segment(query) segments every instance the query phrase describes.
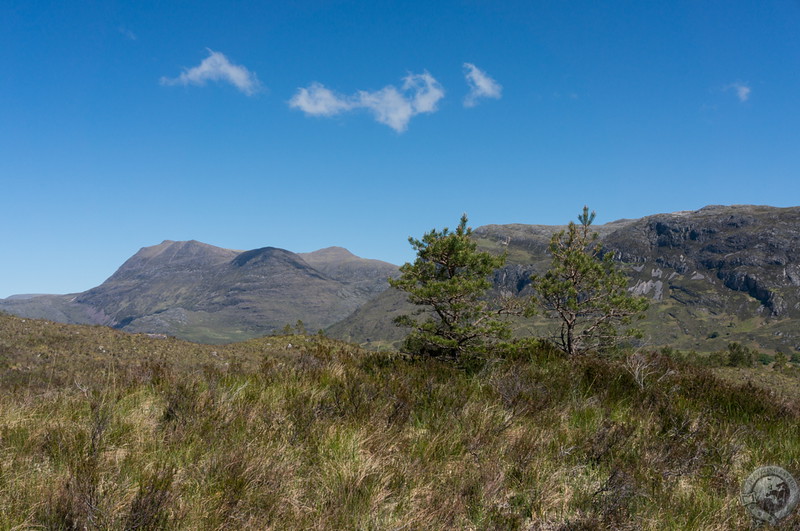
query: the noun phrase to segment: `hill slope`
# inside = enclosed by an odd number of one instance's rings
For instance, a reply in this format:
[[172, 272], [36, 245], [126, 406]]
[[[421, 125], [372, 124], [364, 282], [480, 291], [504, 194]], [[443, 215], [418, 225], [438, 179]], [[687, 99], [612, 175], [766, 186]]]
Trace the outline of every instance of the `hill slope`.
[[[722, 349], [729, 341], [738, 341], [771, 350], [800, 351], [800, 327], [796, 326], [800, 315], [800, 207], [783, 208], [744, 206], [710, 206], [697, 211], [655, 215], [636, 220], [621, 220], [595, 227], [607, 252], [611, 252], [631, 279], [631, 292], [649, 297], [653, 302], [643, 325], [647, 344], [708, 351]], [[498, 253], [508, 252], [508, 264], [494, 275], [495, 289], [522, 296], [530, 295], [530, 275], [543, 273], [550, 266], [551, 258], [547, 250], [551, 235], [566, 227], [514, 224], [481, 226], [473, 231], [480, 249]], [[332, 328], [332, 336], [379, 345], [399, 340], [404, 333], [391, 323], [392, 316], [410, 309], [399, 294], [387, 291]], [[540, 330], [547, 325], [541, 320], [527, 320], [519, 324]]]
[[[1, 529], [501, 529], [505, 530], [630, 529], [747, 529], [750, 521], [740, 499], [741, 484], [758, 466], [780, 465], [796, 476], [800, 467], [800, 415], [794, 367], [794, 393], [783, 394], [771, 369], [741, 369], [740, 383], [726, 383], [707, 370], [646, 351], [627, 359], [567, 359], [534, 345], [470, 370], [431, 360], [409, 360], [392, 353], [373, 353], [319, 336], [274, 336], [219, 347], [130, 334], [111, 329], [27, 320], [0, 314], [0, 432], [3, 459], [0, 517]], [[769, 390], [741, 383], [752, 375], [767, 378]], [[798, 529], [800, 512], [783, 520], [783, 529]]]

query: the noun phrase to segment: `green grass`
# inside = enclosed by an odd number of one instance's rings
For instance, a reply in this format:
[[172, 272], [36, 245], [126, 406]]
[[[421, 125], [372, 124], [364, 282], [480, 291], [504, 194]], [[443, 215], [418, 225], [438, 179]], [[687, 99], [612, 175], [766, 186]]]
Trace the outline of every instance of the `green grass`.
[[[463, 367], [363, 350], [356, 346], [315, 336], [268, 337], [220, 347], [129, 335], [99, 327], [79, 327], [0, 316], [0, 529], [743, 529], [750, 523], [737, 497], [743, 481], [758, 465], [775, 464], [800, 473], [800, 410], [793, 385], [780, 394], [657, 354], [641, 353], [638, 358], [568, 360], [534, 343], [505, 357]], [[797, 517], [784, 526], [798, 526]]]

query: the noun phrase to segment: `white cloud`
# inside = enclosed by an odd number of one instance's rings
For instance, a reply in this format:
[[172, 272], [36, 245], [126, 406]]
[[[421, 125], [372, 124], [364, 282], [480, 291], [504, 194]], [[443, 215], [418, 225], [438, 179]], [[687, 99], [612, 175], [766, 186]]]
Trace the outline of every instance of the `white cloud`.
[[751, 87], [746, 84], [739, 82], [730, 84], [725, 88], [729, 90], [734, 90], [740, 102], [746, 102], [749, 98], [752, 90]]
[[464, 105], [471, 108], [477, 104], [477, 100], [481, 98], [489, 98], [500, 99], [502, 92], [502, 86], [473, 64], [469, 63], [464, 63], [466, 81], [470, 87], [470, 91], [464, 99]]
[[297, 108], [309, 115], [318, 116], [332, 116], [346, 111], [362, 108], [370, 111], [378, 122], [387, 125], [399, 133], [404, 132], [413, 116], [423, 113], [431, 113], [436, 111], [438, 101], [444, 97], [444, 89], [428, 72], [420, 74], [410, 74], [404, 78], [402, 89], [389, 85], [377, 91], [359, 91], [351, 97], [338, 95], [318, 83], [313, 83], [307, 88], [300, 88], [289, 102], [290, 107]]
[[261, 85], [255, 73], [251, 72], [242, 66], [232, 64], [224, 54], [208, 49], [209, 56], [197, 66], [183, 71], [177, 78], [162, 77], [160, 81], [162, 85], [204, 85], [208, 80], [229, 82], [246, 95], [252, 95], [260, 90]]
[[412, 103], [393, 86], [388, 86], [378, 91], [374, 92], [359, 91], [357, 98], [357, 106], [368, 109], [372, 112], [378, 122], [385, 124], [399, 132], [405, 131], [411, 118], [415, 113]]
[[353, 105], [343, 97], [337, 95], [330, 90], [326, 88], [321, 84], [314, 82], [307, 88], [300, 88], [297, 93], [293, 96], [289, 102], [290, 107], [297, 108], [310, 115], [319, 116], [333, 116], [347, 110], [351, 109]]
[[416, 114], [436, 112], [438, 101], [444, 97], [444, 92], [443, 88], [427, 71], [422, 74], [416, 75], [409, 74], [404, 80], [403, 90], [413, 90], [414, 94], [412, 105]]
[[444, 89], [429, 73], [425, 72], [421, 74], [410, 74], [404, 78], [402, 90], [409, 95], [404, 95], [393, 86], [389, 86], [375, 92], [358, 91], [358, 105], [372, 111], [375, 116], [376, 120], [389, 126], [398, 132], [405, 131], [411, 118], [418, 114], [436, 112], [438, 101], [444, 97]]

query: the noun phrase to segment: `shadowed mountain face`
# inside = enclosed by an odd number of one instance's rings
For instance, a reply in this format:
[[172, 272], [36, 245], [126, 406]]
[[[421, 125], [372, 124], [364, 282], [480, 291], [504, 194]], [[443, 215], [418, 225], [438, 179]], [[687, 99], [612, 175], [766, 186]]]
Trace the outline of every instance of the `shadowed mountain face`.
[[[646, 320], [639, 326], [645, 330], [645, 343], [706, 351], [721, 349], [729, 342], [738, 341], [785, 352], [800, 350], [800, 217], [800, 207], [780, 208], [757, 206], [710, 206], [697, 211], [655, 215], [636, 220], [623, 220], [595, 226], [606, 252], [611, 252], [631, 279], [630, 291], [650, 298], [652, 302]], [[513, 224], [482, 226], [473, 232], [481, 250], [508, 254], [507, 265], [496, 272], [493, 278], [496, 290], [523, 296], [530, 295], [530, 276], [545, 273], [551, 262], [548, 246], [552, 234], [567, 227]], [[392, 325], [390, 317], [411, 309], [401, 294], [389, 289], [331, 329], [331, 335], [359, 342], [369, 341], [379, 345], [398, 341], [404, 333]], [[540, 318], [519, 323], [524, 327], [542, 332], [547, 324]]]
[[656, 264], [671, 276], [687, 276], [706, 281], [708, 285], [727, 289], [744, 294], [760, 304], [759, 313], [775, 318], [798, 317], [800, 308], [800, 208], [740, 207], [724, 207], [712, 206], [695, 212], [651, 216], [638, 221], [606, 238], [606, 245], [624, 262], [646, 265]]
[[241, 339], [263, 335], [283, 326], [302, 320], [309, 330], [324, 328], [350, 314], [370, 297], [388, 287], [386, 279], [397, 272], [397, 267], [384, 262], [359, 258], [342, 249], [333, 252], [326, 250], [306, 254], [315, 265], [309, 264], [302, 255], [271, 247], [242, 252], [220, 248], [194, 241], [182, 242], [165, 241], [159, 245], [143, 248], [128, 260], [102, 285], [77, 295], [37, 297], [21, 300], [0, 300], [0, 309], [23, 316], [45, 318], [67, 322], [105, 324], [131, 332], [160, 332], [206, 342], [217, 342]]

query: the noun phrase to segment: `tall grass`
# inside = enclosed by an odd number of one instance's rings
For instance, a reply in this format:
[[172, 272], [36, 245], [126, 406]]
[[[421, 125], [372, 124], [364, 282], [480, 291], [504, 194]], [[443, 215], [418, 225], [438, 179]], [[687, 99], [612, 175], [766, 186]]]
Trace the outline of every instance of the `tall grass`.
[[[726, 383], [705, 370], [658, 354], [643, 354], [648, 371], [634, 371], [625, 360], [591, 359], [573, 363], [534, 343], [467, 370], [442, 363], [371, 352], [320, 337], [270, 337], [221, 348], [112, 333], [104, 329], [44, 324], [0, 316], [0, 362], [6, 366], [0, 384], [0, 529], [639, 529], [744, 529], [751, 523], [737, 498], [742, 482], [758, 465], [775, 464], [800, 472], [800, 415], [795, 405], [756, 387]], [[800, 524], [796, 518], [783, 524], [789, 529]], [[107, 355], [94, 355], [102, 344]]]

